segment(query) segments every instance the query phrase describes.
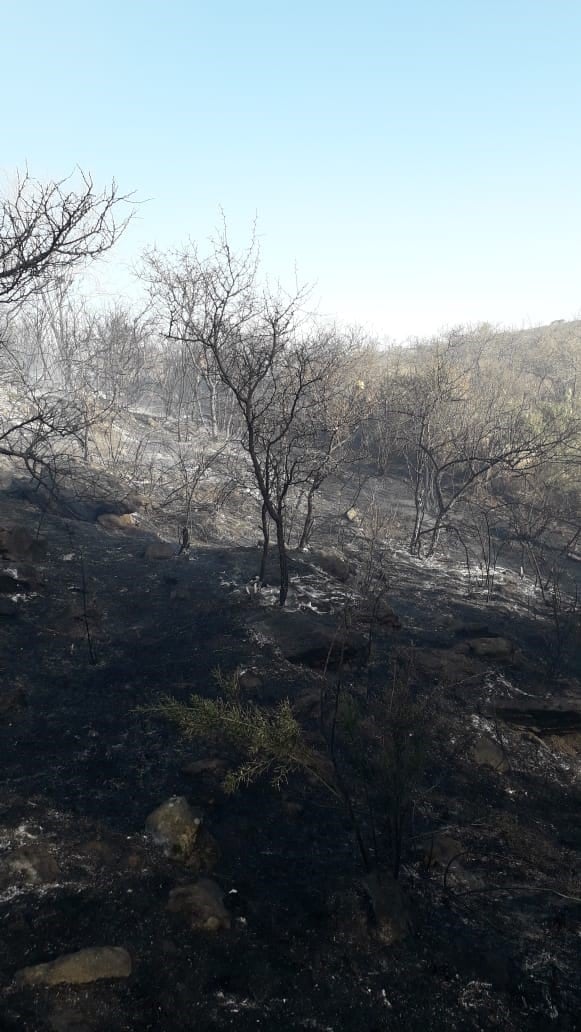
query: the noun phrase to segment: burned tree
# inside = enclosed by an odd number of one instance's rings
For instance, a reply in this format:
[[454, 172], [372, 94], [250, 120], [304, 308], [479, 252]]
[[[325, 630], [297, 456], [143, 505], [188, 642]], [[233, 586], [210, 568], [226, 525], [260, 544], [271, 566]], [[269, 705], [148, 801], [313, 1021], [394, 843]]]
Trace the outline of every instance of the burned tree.
[[0, 199], [0, 312], [6, 321], [0, 332], [1, 373], [4, 383], [13, 389], [16, 408], [13, 414], [4, 414], [0, 420], [0, 453], [23, 461], [31, 471], [51, 464], [66, 438], [81, 443], [88, 418], [77, 396], [65, 397], [51, 384], [48, 391], [41, 383], [41, 369], [33, 369], [21, 361], [17, 326], [13, 318], [30, 299], [55, 292], [76, 268], [108, 252], [125, 229], [132, 213], [128, 206], [129, 198], [119, 193], [116, 183], [101, 192], [97, 191], [90, 176], [80, 171], [76, 186], [70, 179], [42, 183], [25, 174], [18, 176], [13, 196]]
[[[313, 454], [324, 442], [324, 410], [321, 406], [321, 390], [337, 360], [337, 350], [329, 345], [329, 335], [320, 332], [304, 314], [305, 291], [299, 289], [289, 295], [262, 288], [258, 278], [258, 251], [254, 237], [246, 252], [233, 253], [224, 229], [214, 243], [214, 250], [208, 259], [201, 260], [195, 247], [172, 273], [171, 282], [187, 286], [187, 313], [184, 317], [184, 289], [180, 290], [169, 313], [168, 337], [189, 350], [197, 366], [209, 370], [234, 402], [243, 447], [247, 453], [260, 498], [263, 545], [260, 578], [264, 580], [272, 527], [276, 535], [280, 572], [280, 604], [285, 605], [289, 584], [287, 545], [287, 514], [291, 488], [319, 486], [327, 472], [338, 430], [325, 454], [324, 449], [315, 463]], [[160, 264], [165, 269], [163, 283], [167, 285], [167, 263]]]
[[14, 196], [0, 200], [0, 303], [13, 305], [48, 287], [68, 270], [106, 253], [115, 243], [128, 224], [132, 213], [127, 210], [128, 196], [120, 194], [115, 182], [101, 192], [96, 191], [91, 176], [83, 172], [79, 172], [79, 186], [75, 189], [70, 179], [41, 183], [26, 174], [18, 176]]

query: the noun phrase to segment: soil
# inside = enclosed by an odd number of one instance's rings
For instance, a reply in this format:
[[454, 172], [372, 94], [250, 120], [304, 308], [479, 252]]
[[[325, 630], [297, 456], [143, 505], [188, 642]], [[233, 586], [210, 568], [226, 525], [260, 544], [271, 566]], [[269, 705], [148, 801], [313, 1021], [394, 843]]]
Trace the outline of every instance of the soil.
[[[384, 678], [394, 649], [413, 650], [416, 690], [430, 708], [431, 749], [417, 799], [401, 879], [410, 932], [387, 946], [374, 929], [349, 823], [321, 788], [296, 775], [278, 793], [265, 783], [227, 796], [220, 783], [230, 758], [203, 743], [179, 741], [171, 727], [142, 709], [162, 692], [186, 700], [191, 693], [215, 693], [214, 670], [246, 670], [248, 691], [268, 705], [312, 693], [320, 677], [321, 641], [355, 584], [335, 581], [305, 554], [291, 558], [293, 584], [286, 613], [276, 610], [276, 590], [253, 592], [260, 551], [255, 547], [193, 539], [189, 553], [167, 560], [146, 560], [143, 551], [154, 535], [141, 527], [115, 530], [45, 512], [5, 491], [0, 494], [0, 524], [39, 528], [49, 547], [33, 590], [16, 592], [15, 607], [0, 612], [0, 743], [3, 771], [0, 793], [0, 982], [0, 1026], [8, 1030], [106, 1030], [307, 1029], [333, 1032], [580, 1028], [581, 999], [578, 954], [581, 931], [580, 684], [575, 649], [551, 665], [551, 627], [530, 604], [530, 589], [507, 577], [503, 592], [489, 599], [465, 582], [454, 562], [419, 563], [397, 548], [391, 551], [388, 599], [402, 626], [378, 628], [373, 645], [372, 677]], [[214, 931], [194, 929], [168, 903], [172, 891], [193, 881], [188, 865], [168, 857], [144, 834], [147, 815], [177, 794], [201, 809], [220, 855], [210, 875], [222, 889], [231, 924]], [[123, 947], [132, 955], [132, 976], [81, 986], [23, 986], [13, 976], [22, 969], [87, 947]], [[362, 540], [351, 526], [344, 546], [355, 567]], [[349, 675], [355, 685], [370, 677], [355, 649]], [[483, 655], [468, 643], [499, 641]], [[560, 719], [538, 722], [554, 705]], [[522, 706], [529, 696], [543, 705]]]

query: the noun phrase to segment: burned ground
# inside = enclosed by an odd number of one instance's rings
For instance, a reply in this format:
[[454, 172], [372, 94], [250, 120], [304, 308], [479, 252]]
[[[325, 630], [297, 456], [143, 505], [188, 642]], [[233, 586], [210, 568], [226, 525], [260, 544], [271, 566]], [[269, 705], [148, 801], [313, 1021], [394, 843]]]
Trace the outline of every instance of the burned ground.
[[[581, 930], [580, 689], [574, 649], [558, 671], [550, 671], [551, 626], [531, 603], [532, 589], [507, 573], [491, 601], [472, 589], [452, 563], [423, 564], [394, 549], [390, 559], [389, 601], [402, 626], [378, 628], [373, 647], [373, 677], [385, 677], [394, 649], [413, 651], [415, 687], [430, 709], [432, 738], [401, 878], [410, 932], [389, 947], [375, 937], [348, 823], [317, 786], [295, 775], [278, 793], [262, 783], [229, 797], [220, 786], [229, 755], [198, 742], [180, 742], [170, 727], [141, 709], [163, 691], [185, 700], [192, 692], [213, 694], [215, 669], [252, 671], [248, 691], [269, 706], [286, 697], [295, 702], [318, 690], [325, 647], [343, 600], [356, 591], [356, 576], [339, 581], [316, 564], [316, 554], [293, 557], [294, 586], [286, 613], [278, 613], [268, 592], [252, 593], [259, 550], [221, 542], [193, 541], [189, 555], [167, 560], [144, 559], [149, 530], [108, 531], [92, 523], [40, 512], [33, 504], [4, 492], [0, 497], [0, 524], [23, 526], [47, 539], [47, 556], [35, 565], [38, 582], [14, 593], [17, 601], [0, 616], [2, 671], [0, 706], [3, 777], [0, 802], [1, 1027], [32, 1030], [326, 1029], [575, 1029], [581, 1002], [577, 957]], [[204, 811], [204, 824], [220, 851], [210, 873], [223, 890], [231, 928], [197, 931], [167, 906], [171, 891], [192, 881], [191, 868], [164, 855], [145, 833], [145, 819], [160, 803], [179, 795]], [[24, 967], [93, 946], [125, 947], [133, 958], [131, 977], [86, 985], [22, 986], [13, 977]], [[349, 674], [354, 685], [369, 676], [355, 648]], [[354, 532], [344, 552], [355, 571], [362, 545]]]

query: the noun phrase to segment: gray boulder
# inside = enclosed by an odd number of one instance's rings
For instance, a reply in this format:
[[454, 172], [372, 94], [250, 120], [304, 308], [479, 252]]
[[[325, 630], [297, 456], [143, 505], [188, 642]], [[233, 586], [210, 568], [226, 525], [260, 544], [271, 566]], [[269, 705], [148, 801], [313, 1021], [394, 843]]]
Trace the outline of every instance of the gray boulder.
[[103, 979], [128, 978], [132, 972], [132, 959], [125, 948], [108, 946], [83, 949], [75, 953], [64, 955], [52, 961], [24, 968], [15, 974], [15, 982], [19, 985], [38, 985], [53, 986], [61, 984], [87, 984]]
[[188, 861], [194, 853], [197, 839], [202, 825], [203, 815], [201, 810], [191, 807], [184, 796], [174, 796], [155, 809], [146, 819], [146, 832], [155, 844], [161, 847], [166, 854], [172, 858]]

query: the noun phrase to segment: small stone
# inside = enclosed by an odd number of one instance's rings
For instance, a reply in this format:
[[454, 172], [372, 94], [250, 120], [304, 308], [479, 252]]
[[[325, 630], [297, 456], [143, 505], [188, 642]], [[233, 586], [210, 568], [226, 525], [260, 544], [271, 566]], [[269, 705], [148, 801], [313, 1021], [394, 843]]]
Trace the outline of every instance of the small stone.
[[176, 859], [187, 860], [191, 857], [199, 833], [203, 818], [201, 810], [191, 808], [184, 796], [175, 796], [163, 803], [146, 818], [146, 831], [157, 845], [161, 846], [166, 854]]
[[352, 507], [344, 514], [347, 520], [352, 523], [358, 521], [360, 514], [358, 510], [354, 507]]
[[95, 947], [81, 950], [72, 954], [64, 955], [52, 961], [24, 968], [15, 974], [15, 982], [19, 985], [41, 985], [52, 986], [60, 984], [88, 984], [102, 979], [123, 978], [130, 977], [132, 970], [132, 960], [126, 949], [119, 947]]
[[214, 931], [231, 928], [231, 918], [223, 903], [223, 892], [219, 885], [210, 879], [201, 878], [195, 883], [175, 888], [170, 893], [168, 908], [171, 912], [184, 915], [189, 921], [192, 929]]

